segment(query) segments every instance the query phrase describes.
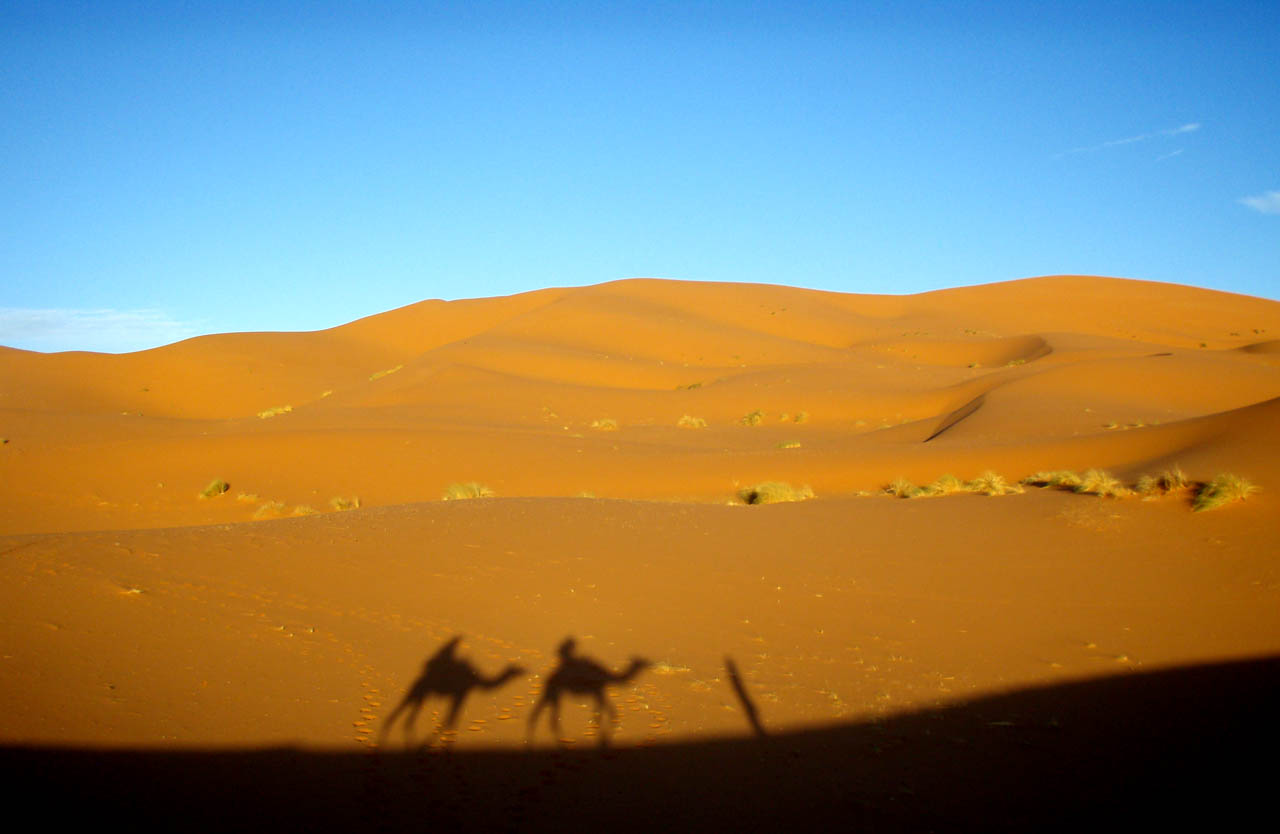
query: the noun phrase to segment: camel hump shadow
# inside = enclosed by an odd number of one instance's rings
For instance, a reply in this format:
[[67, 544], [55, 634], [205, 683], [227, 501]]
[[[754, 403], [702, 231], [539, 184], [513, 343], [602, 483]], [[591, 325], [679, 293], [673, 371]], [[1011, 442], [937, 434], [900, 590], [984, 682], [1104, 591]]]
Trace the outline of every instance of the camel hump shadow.
[[498, 675], [486, 676], [479, 672], [469, 660], [458, 656], [457, 651], [463, 637], [458, 635], [445, 642], [424, 664], [422, 671], [406, 692], [403, 698], [383, 722], [380, 738], [385, 739], [398, 719], [403, 719], [402, 727], [406, 746], [410, 746], [410, 739], [420, 711], [432, 696], [440, 696], [450, 701], [446, 717], [423, 744], [428, 744], [442, 731], [452, 730], [456, 725], [466, 699], [472, 691], [497, 689], [527, 670], [517, 664], [508, 664]]
[[576, 653], [576, 639], [568, 636], [557, 649], [559, 663], [548, 676], [543, 691], [528, 720], [528, 738], [532, 739], [538, 719], [544, 709], [548, 709], [550, 726], [556, 738], [563, 738], [563, 732], [560, 720], [560, 699], [565, 693], [590, 696], [596, 704], [595, 719], [600, 729], [600, 744], [607, 744], [608, 734], [602, 719], [604, 713], [608, 713], [611, 725], [619, 720], [617, 711], [606, 695], [605, 688], [610, 684], [621, 684], [630, 681], [651, 664], [644, 658], [633, 656], [621, 672], [613, 672], [592, 658]]

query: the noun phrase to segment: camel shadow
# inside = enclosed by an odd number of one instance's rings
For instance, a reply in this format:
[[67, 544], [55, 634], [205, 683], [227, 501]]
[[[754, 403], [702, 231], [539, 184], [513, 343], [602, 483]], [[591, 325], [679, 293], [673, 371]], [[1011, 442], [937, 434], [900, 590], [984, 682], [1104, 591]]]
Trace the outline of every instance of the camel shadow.
[[[651, 664], [641, 657], [632, 657], [626, 669], [615, 673], [589, 657], [575, 654], [576, 640], [568, 636], [558, 648], [559, 663], [547, 678], [543, 691], [528, 719], [527, 742], [532, 740], [538, 719], [544, 708], [549, 708], [549, 722], [555, 738], [560, 739], [563, 735], [560, 719], [560, 700], [563, 694], [590, 695], [596, 704], [595, 719], [599, 732], [601, 746], [608, 745], [609, 729], [618, 722], [618, 712], [605, 695], [605, 687], [610, 684], [620, 684], [629, 681]], [[610, 725], [605, 725], [602, 718], [607, 711]]]
[[446, 717], [420, 746], [428, 746], [439, 734], [453, 729], [456, 725], [466, 699], [473, 690], [491, 690], [502, 686], [513, 678], [526, 673], [524, 668], [510, 663], [501, 673], [491, 677], [483, 676], [468, 660], [457, 657], [457, 650], [463, 636], [459, 635], [450, 639], [425, 662], [421, 673], [411, 685], [402, 699], [383, 722], [379, 738], [381, 744], [389, 734], [398, 719], [403, 719], [403, 731], [406, 747], [411, 747], [411, 735], [420, 711], [431, 696], [438, 695], [450, 701]]

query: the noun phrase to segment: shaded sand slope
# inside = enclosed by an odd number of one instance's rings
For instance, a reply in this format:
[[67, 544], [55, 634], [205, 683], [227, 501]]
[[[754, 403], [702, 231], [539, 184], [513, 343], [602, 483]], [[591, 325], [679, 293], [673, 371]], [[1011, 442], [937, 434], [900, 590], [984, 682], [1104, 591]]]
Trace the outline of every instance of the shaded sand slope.
[[[638, 280], [472, 301], [421, 303], [317, 333], [225, 334], [121, 356], [76, 353], [45, 355], [0, 348], [0, 436], [5, 436], [0, 530], [11, 532], [133, 528], [246, 521], [257, 517], [328, 509], [330, 498], [358, 496], [365, 507], [436, 499], [451, 482], [477, 480], [505, 496], [595, 496], [710, 502], [730, 501], [739, 487], [767, 479], [808, 483], [824, 498], [876, 489], [898, 475], [925, 481], [948, 471], [967, 478], [992, 467], [1015, 479], [1045, 468], [1104, 466], [1129, 475], [1172, 460], [1195, 466], [1192, 477], [1207, 479], [1224, 467], [1264, 483], [1280, 481], [1280, 460], [1253, 452], [1268, 441], [1280, 388], [1280, 305], [1271, 301], [1185, 287], [1117, 279], [1060, 276], [907, 296], [857, 296], [769, 286]], [[231, 482], [226, 496], [201, 502], [195, 495], [215, 477]]]

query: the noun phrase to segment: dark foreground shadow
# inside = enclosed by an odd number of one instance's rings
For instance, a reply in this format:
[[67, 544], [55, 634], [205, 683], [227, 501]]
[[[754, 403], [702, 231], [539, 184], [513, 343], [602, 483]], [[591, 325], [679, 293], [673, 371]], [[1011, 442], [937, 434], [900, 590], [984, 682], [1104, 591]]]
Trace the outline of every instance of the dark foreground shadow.
[[1117, 677], [1023, 691], [870, 723], [843, 724], [816, 730], [646, 748], [438, 753], [329, 753], [284, 749], [219, 752], [104, 751], [9, 746], [0, 748], [0, 782], [9, 796], [43, 826], [57, 830], [89, 812], [96, 824], [117, 819], [132, 829], [201, 831], [454, 830], [776, 830], [835, 825], [850, 831], [1045, 831], [1189, 829], [1244, 830], [1250, 816], [1273, 821], [1274, 747], [1280, 736], [1275, 715], [1280, 699], [1280, 657]]

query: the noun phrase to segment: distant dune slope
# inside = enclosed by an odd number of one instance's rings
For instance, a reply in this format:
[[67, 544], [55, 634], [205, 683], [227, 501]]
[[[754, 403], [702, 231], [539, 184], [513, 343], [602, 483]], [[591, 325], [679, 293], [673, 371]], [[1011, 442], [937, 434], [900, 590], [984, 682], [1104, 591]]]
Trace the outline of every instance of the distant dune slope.
[[[501, 495], [618, 497], [707, 502], [732, 501], [740, 486], [770, 479], [811, 485], [820, 498], [876, 490], [896, 475], [924, 481], [948, 472], [967, 478], [993, 467], [1013, 480], [1040, 469], [1108, 467], [1127, 478], [1176, 461], [1203, 480], [1230, 469], [1267, 485], [1280, 482], [1274, 427], [1280, 414], [1280, 303], [1179, 285], [1086, 276], [1055, 276], [906, 296], [850, 295], [782, 287], [640, 279], [463, 302], [426, 301], [321, 332], [210, 335], [131, 355], [41, 354], [0, 347], [0, 452], [4, 474], [0, 532], [141, 528], [227, 522], [330, 509], [330, 499], [358, 497], [365, 507], [437, 499], [451, 482], [480, 481]], [[225, 495], [196, 496], [215, 477], [230, 483]]]

